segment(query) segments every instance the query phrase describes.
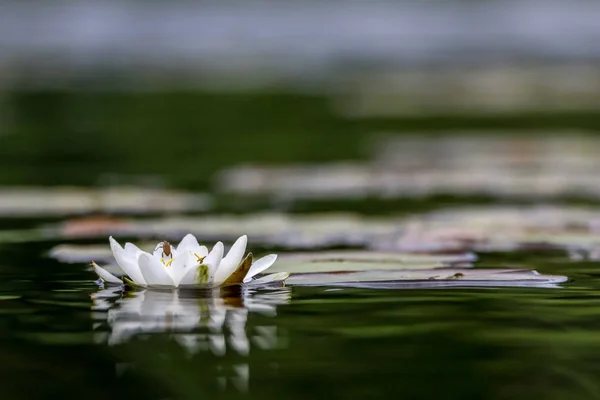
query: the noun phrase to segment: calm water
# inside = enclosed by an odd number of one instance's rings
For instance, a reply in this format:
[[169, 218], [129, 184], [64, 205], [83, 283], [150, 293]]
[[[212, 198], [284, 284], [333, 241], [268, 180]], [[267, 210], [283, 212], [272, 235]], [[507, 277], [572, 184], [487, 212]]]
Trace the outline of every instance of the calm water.
[[[44, 398], [48, 396], [100, 398], [106, 397], [191, 398], [211, 393], [235, 396], [246, 391], [251, 397], [336, 397], [405, 395], [411, 397], [488, 398], [595, 398], [599, 395], [596, 377], [600, 360], [597, 316], [600, 311], [598, 268], [597, 264], [567, 264], [559, 257], [535, 256], [520, 264], [546, 272], [568, 274], [573, 279], [561, 289], [510, 289], [366, 290], [355, 289], [291, 288], [289, 293], [279, 293], [280, 304], [269, 309], [237, 308], [236, 300], [230, 302], [225, 323], [205, 321], [219, 313], [218, 306], [208, 306], [208, 300], [186, 299], [177, 311], [164, 309], [171, 303], [170, 293], [135, 304], [136, 298], [107, 298], [108, 304], [97, 303], [93, 312], [90, 297], [99, 292], [91, 280], [94, 276], [79, 265], [63, 265], [38, 257], [48, 244], [31, 248], [25, 245], [3, 248], [0, 340], [4, 361], [1, 371], [5, 398]], [[482, 259], [481, 265], [501, 265], [506, 257], [490, 255]], [[101, 309], [109, 305], [125, 313], [115, 315]], [[195, 311], [203, 316], [202, 324], [193, 322]]]
[[[534, 268], [541, 273], [566, 275], [571, 279], [559, 288], [474, 288], [387, 290], [317, 287], [291, 287], [229, 295], [219, 299], [168, 293], [101, 291], [94, 283], [95, 276], [84, 263], [66, 264], [47, 258], [47, 252], [65, 239], [36, 240], [0, 243], [0, 379], [3, 399], [96, 398], [196, 399], [204, 395], [261, 398], [388, 398], [393, 395], [411, 398], [501, 399], [508, 398], [600, 398], [600, 296], [600, 263], [592, 261], [572, 261], [564, 251], [536, 250], [479, 254], [478, 267]], [[146, 95], [73, 95], [47, 93], [10, 95], [4, 109], [9, 118], [4, 130], [0, 178], [5, 185], [62, 184], [101, 186], [111, 172], [126, 182], [138, 183], [139, 175], [150, 175], [167, 186], [211, 192], [210, 174], [237, 161], [272, 163], [353, 159], [365, 159], [362, 141], [367, 133], [381, 129], [434, 131], [440, 129], [502, 127], [546, 129], [596, 127], [596, 114], [506, 116], [502, 118], [392, 119], [349, 122], [333, 115], [321, 99], [281, 95], [219, 96], [184, 94]], [[372, 199], [348, 202], [341, 200], [315, 205], [320, 211], [357, 210], [369, 214], [398, 214], [415, 212], [424, 208], [417, 199], [388, 203], [384, 209]], [[288, 206], [259, 203], [241, 204], [230, 198], [219, 203], [213, 212], [234, 210], [239, 213]], [[30, 229], [58, 219], [2, 217], [2, 230]], [[424, 198], [429, 210], [454, 204], [482, 204], [481, 198]], [[66, 241], [76, 243], [105, 243], [104, 239]], [[293, 209], [296, 214], [311, 211], [311, 205]], [[251, 244], [257, 254], [272, 249]]]

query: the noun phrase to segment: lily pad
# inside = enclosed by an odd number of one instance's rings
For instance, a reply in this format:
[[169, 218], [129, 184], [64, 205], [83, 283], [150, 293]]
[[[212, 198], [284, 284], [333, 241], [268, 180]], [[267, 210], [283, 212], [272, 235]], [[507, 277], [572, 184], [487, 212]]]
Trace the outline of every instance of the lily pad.
[[596, 172], [599, 166], [597, 155], [600, 150], [600, 139], [589, 135], [579, 135], [574, 139], [574, 132], [564, 135], [527, 135], [522, 132], [508, 132], [501, 135], [468, 135], [452, 132], [431, 138], [421, 136], [409, 137], [405, 135], [381, 134], [374, 138], [375, 143], [372, 160], [367, 162], [345, 162], [318, 164], [301, 164], [281, 166], [239, 165], [222, 171], [215, 180], [215, 186], [220, 192], [249, 196], [262, 196], [289, 201], [377, 198], [419, 198], [443, 194], [458, 196], [488, 196], [507, 198], [545, 199], [577, 196], [594, 199], [600, 198], [600, 186]]
[[543, 249], [590, 250], [600, 245], [600, 237], [597, 232], [600, 219], [600, 210], [589, 207], [562, 207], [554, 206], [455, 208], [437, 211], [419, 216], [405, 223], [403, 231], [392, 241], [381, 240], [373, 244], [374, 248], [385, 250], [412, 251], [508, 251], [517, 249], [534, 247]]
[[476, 260], [476, 256], [472, 253], [456, 254], [437, 254], [431, 255], [423, 254], [359, 251], [333, 251], [331, 252], [303, 253], [285, 254], [280, 256], [276, 264], [270, 268], [270, 272], [310, 273], [319, 272], [389, 270], [407, 269], [407, 270], [441, 268], [456, 264], [463, 266], [470, 266], [470, 263]]
[[69, 224], [60, 224], [47, 227], [47, 234], [69, 239], [84, 238], [106, 238], [111, 235], [144, 238], [159, 237], [177, 241], [186, 233], [190, 232], [203, 241], [233, 241], [242, 234], [247, 234], [255, 242], [289, 248], [308, 248], [338, 246], [365, 246], [377, 239], [398, 233], [401, 220], [396, 218], [368, 218], [349, 213], [329, 213], [305, 215], [288, 215], [281, 213], [258, 213], [247, 215], [218, 215], [195, 217], [164, 218], [140, 220], [125, 219], [118, 225], [108, 225], [85, 230], [75, 229]]
[[451, 269], [415, 270], [382, 270], [329, 273], [318, 273], [292, 274], [286, 283], [291, 286], [336, 286], [366, 288], [424, 288], [454, 286], [459, 287], [500, 287], [509, 286], [519, 287], [523, 286], [532, 287], [558, 287], [559, 283], [565, 282], [568, 278], [564, 276], [542, 275], [532, 270], [492, 269], [479, 270], [471, 269]]
[[[308, 249], [325, 249], [338, 246], [367, 248], [379, 251], [410, 253], [461, 253], [479, 251], [510, 251], [522, 248], [559, 249], [597, 253], [600, 246], [600, 209], [592, 207], [556, 206], [493, 206], [487, 207], [449, 208], [406, 218], [400, 217], [367, 217], [349, 213], [327, 213], [303, 215], [288, 215], [280, 213], [262, 213], [243, 215], [220, 215], [137, 220], [124, 218], [119, 224], [96, 225], [95, 229], [74, 229], [72, 225], [59, 224], [32, 232], [11, 232], [0, 237], [2, 242], [24, 238], [31, 241], [34, 233], [40, 237], [57, 236], [67, 239], [90, 238], [105, 239], [109, 236], [178, 240], [187, 232], [193, 232], [202, 242], [233, 241], [241, 234], [248, 234], [254, 243], [297, 250]], [[98, 261], [111, 259], [107, 246], [82, 248], [63, 246], [52, 249], [51, 256], [67, 262], [87, 262], [92, 258]]]
[[0, 215], [4, 217], [26, 217], [59, 216], [100, 213], [148, 214], [174, 212], [205, 211], [212, 207], [212, 200], [207, 194], [196, 194], [158, 189], [150, 189], [121, 186], [123, 187], [91, 188], [60, 187], [56, 188], [22, 187], [6, 188], [0, 190]]
[[[80, 245], [63, 244], [53, 247], [48, 253], [49, 257], [65, 263], [87, 263], [94, 261], [102, 263], [115, 261], [114, 260], [113, 254], [108, 244], [102, 245]], [[149, 242], [138, 245], [139, 248], [146, 251], [152, 251], [156, 244]]]

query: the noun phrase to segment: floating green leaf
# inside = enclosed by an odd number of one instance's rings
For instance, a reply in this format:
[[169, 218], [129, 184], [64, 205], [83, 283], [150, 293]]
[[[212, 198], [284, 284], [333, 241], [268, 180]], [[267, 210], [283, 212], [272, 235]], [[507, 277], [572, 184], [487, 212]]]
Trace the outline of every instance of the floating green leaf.
[[441, 268], [458, 263], [464, 266], [470, 266], [470, 263], [476, 260], [476, 256], [471, 253], [445, 254], [425, 254], [360, 251], [332, 251], [330, 252], [297, 253], [282, 255], [270, 270], [274, 272], [283, 271], [294, 273], [352, 271], [415, 269], [422, 269]]
[[568, 279], [564, 276], [543, 275], [531, 270], [491, 269], [480, 270], [447, 268], [449, 269], [401, 270], [384, 270], [358, 271], [331, 273], [316, 273], [294, 274], [289, 277], [286, 283], [290, 285], [317, 286], [338, 286], [372, 288], [427, 288], [432, 287], [455, 286], [465, 287], [469, 286], [486, 287], [513, 286], [554, 287]]

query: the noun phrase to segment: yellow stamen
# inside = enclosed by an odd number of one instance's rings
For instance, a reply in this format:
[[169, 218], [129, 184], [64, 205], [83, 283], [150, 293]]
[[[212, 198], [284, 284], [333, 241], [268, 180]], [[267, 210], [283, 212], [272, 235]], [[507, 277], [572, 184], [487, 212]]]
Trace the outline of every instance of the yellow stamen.
[[198, 264], [199, 263], [200, 264], [204, 261], [205, 257], [201, 257], [196, 253], [193, 254], [196, 256]]
[[167, 267], [171, 266], [170, 265], [174, 260], [174, 258], [172, 258], [168, 261], [166, 263], [164, 258], [161, 258], [160, 261], [162, 263]]

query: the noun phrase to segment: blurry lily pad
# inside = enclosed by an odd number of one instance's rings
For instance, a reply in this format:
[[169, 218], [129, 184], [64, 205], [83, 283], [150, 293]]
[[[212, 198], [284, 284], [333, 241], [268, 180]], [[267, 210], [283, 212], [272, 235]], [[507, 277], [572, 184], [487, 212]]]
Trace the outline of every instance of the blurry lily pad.
[[34, 217], [73, 215], [97, 213], [151, 214], [156, 213], [202, 211], [209, 209], [212, 205], [209, 195], [155, 189], [128, 187], [87, 188], [61, 187], [57, 188], [15, 187], [0, 189], [0, 215], [6, 217]]
[[[62, 244], [54, 247], [48, 252], [48, 256], [61, 262], [70, 263], [87, 263], [94, 261], [104, 263], [114, 261], [113, 253], [108, 245], [80, 245]], [[149, 242], [146, 244], [143, 243], [137, 246], [146, 251], [153, 251], [155, 244]]]
[[[327, 213], [303, 215], [289, 215], [277, 213], [262, 213], [243, 215], [220, 215], [137, 220], [130, 219], [101, 223], [91, 221], [93, 225], [80, 229], [71, 221], [39, 230], [43, 235], [70, 239], [85, 238], [96, 238], [105, 240], [109, 235], [153, 239], [179, 240], [186, 232], [193, 232], [202, 242], [233, 241], [241, 234], [248, 234], [254, 243], [293, 249], [323, 249], [340, 246], [369, 248], [373, 250], [406, 253], [461, 253], [477, 251], [510, 251], [522, 248], [563, 249], [570, 252], [577, 251], [591, 252], [600, 247], [600, 209], [591, 207], [553, 206], [494, 206], [453, 208], [417, 215], [410, 218], [392, 217], [367, 217], [349, 213]], [[110, 256], [106, 248], [80, 248], [60, 247], [53, 249], [53, 254], [61, 260], [77, 262], [91, 259], [85, 253], [91, 253], [98, 261]]]
[[212, 242], [218, 240], [227, 241], [234, 240], [242, 234], [246, 234], [252, 238], [253, 242], [290, 248], [307, 248], [341, 246], [366, 246], [375, 240], [397, 233], [401, 227], [399, 218], [368, 218], [353, 214], [334, 213], [303, 215], [288, 215], [280, 213], [258, 213], [243, 216], [235, 215], [217, 215], [197, 217], [187, 217], [134, 220], [122, 220], [120, 224], [99, 226], [86, 230], [73, 229], [72, 225], [68, 223], [47, 227], [48, 234], [66, 238], [105, 238], [111, 235], [144, 238], [164, 238], [174, 240], [180, 239], [185, 233], [192, 232], [199, 240]]
[[452, 286], [465, 287], [475, 286], [480, 287], [525, 286], [538, 287], [556, 287], [560, 283], [567, 281], [567, 276], [542, 275], [532, 270], [486, 269], [479, 270], [471, 269], [453, 269], [393, 270], [354, 271], [349, 272], [292, 274], [286, 283], [291, 286], [334, 286], [372, 288], [426, 288]]
[[19, 295], [0, 295], [0, 301], [15, 300], [21, 298], [21, 296]]
[[566, 135], [525, 135], [521, 132], [507, 132], [500, 135], [467, 135], [458, 131], [450, 134], [429, 138], [422, 135], [411, 137], [391, 134], [374, 136], [373, 159], [368, 162], [346, 162], [319, 164], [303, 164], [280, 166], [238, 165], [222, 171], [215, 180], [216, 189], [222, 192], [250, 196], [266, 196], [287, 201], [302, 200], [325, 200], [374, 198], [418, 198], [444, 194], [456, 196], [488, 196], [508, 198], [536, 198], [565, 197], [600, 198], [600, 186], [596, 172], [600, 166], [597, 155], [600, 150], [600, 141], [596, 136], [576, 135], [573, 131]]
[[334, 272], [345, 271], [393, 270], [404, 269], [410, 270], [440, 268], [447, 267], [451, 265], [459, 264], [464, 267], [477, 259], [473, 253], [455, 254], [436, 254], [432, 255], [422, 254], [373, 252], [365, 251], [334, 251], [330, 252], [285, 254], [280, 256], [275, 265], [270, 268], [270, 272], [284, 271], [294, 273]]
[[442, 210], [422, 215], [406, 222], [401, 234], [390, 242], [381, 240], [373, 244], [373, 248], [402, 251], [507, 251], [523, 248], [582, 250], [590, 250], [600, 245], [600, 237], [597, 226], [600, 220], [600, 210], [582, 207], [537, 206], [530, 207], [505, 207], [458, 208]]

